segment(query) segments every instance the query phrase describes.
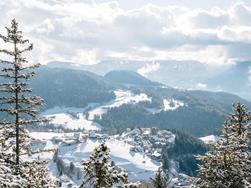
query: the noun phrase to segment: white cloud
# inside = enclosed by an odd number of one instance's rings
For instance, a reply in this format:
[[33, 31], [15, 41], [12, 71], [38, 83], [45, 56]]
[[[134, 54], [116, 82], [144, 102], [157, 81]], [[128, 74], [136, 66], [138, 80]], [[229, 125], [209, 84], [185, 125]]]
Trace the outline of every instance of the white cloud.
[[50, 33], [54, 31], [54, 29], [55, 29], [53, 24], [51, 20], [49, 19], [45, 19], [38, 27], [34, 28], [34, 32], [36, 32], [38, 34], [44, 35], [48, 35]]
[[251, 43], [251, 27], [244, 26], [240, 27], [234, 27], [224, 26], [219, 30], [218, 35], [220, 39], [228, 41], [233, 42]]
[[147, 77], [147, 75], [158, 70], [159, 70], [160, 66], [160, 63], [158, 63], [152, 62], [150, 65], [149, 63], [139, 69], [138, 70], [137, 72], [143, 76]]
[[[82, 1], [78, 0], [64, 0], [60, 1], [48, 0], [3, 0], [0, 4], [1, 15], [0, 20], [1, 30], [15, 16], [20, 23], [20, 27], [24, 30], [24, 34], [30, 38], [34, 43], [35, 49], [33, 53], [32, 60], [42, 63], [52, 60], [58, 60], [73, 61], [77, 63], [89, 64], [96, 63], [102, 60], [115, 58], [115, 59], [156, 60], [161, 59], [194, 60], [213, 65], [222, 65], [232, 63], [235, 61], [251, 59], [251, 4], [237, 1], [233, 4], [224, 1], [224, 4], [219, 4], [215, 7], [209, 5], [209, 0], [204, 3], [209, 8], [195, 8], [182, 1], [176, 5], [173, 0], [170, 6], [162, 1], [150, 1], [153, 3], [145, 5], [137, 3], [138, 8], [128, 9], [123, 9], [125, 2], [120, 1], [99, 0], [95, 1], [89, 0]], [[145, 75], [158, 68], [156, 64], [142, 67], [141, 73]], [[128, 8], [133, 6], [128, 0]], [[227, 5], [225, 10], [222, 5]]]
[[201, 83], [197, 83], [196, 86], [196, 88], [202, 90], [200, 89], [205, 90], [207, 89], [207, 84]]

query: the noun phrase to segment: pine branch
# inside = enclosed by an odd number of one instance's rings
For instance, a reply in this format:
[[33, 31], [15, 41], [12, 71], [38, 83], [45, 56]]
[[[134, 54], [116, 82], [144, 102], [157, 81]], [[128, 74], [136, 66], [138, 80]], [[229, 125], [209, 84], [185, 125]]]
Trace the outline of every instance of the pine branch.
[[27, 39], [23, 40], [21, 40], [20, 43], [22, 44], [29, 43], [29, 40]]
[[34, 118], [37, 116], [38, 110], [31, 108], [18, 108], [20, 109], [13, 108], [10, 108], [6, 109], [0, 109], [0, 112], [5, 112], [10, 114], [11, 115], [17, 114], [21, 113], [29, 115]]
[[29, 88], [21, 87], [20, 85], [14, 86], [16, 85], [12, 86], [14, 85], [5, 85], [7, 86], [3, 86], [1, 87], [0, 85], [0, 92], [13, 93], [15, 93], [17, 90], [20, 94], [22, 93], [31, 92], [33, 91]]
[[[13, 121], [4, 120], [0, 120], [0, 129], [8, 128], [12, 126], [15, 126], [15, 123], [11, 122]], [[2, 126], [2, 127], [1, 128], [1, 126]]]
[[22, 125], [34, 124], [39, 123], [48, 123], [50, 120], [44, 117], [39, 117], [41, 118], [36, 117], [35, 119], [24, 120], [20, 120], [19, 124]]
[[[23, 64], [28, 64], [28, 60], [27, 62], [26, 58], [22, 57], [20, 57], [17, 59], [18, 63]], [[21, 70], [23, 70], [21, 66], [20, 69]]]
[[0, 38], [5, 42], [9, 42], [9, 38], [4, 36], [1, 34], [0, 33]]
[[4, 68], [0, 71], [5, 72], [10, 72], [14, 73], [15, 71], [15, 69], [11, 67], [7, 68]]
[[22, 155], [27, 155], [31, 156], [37, 154], [49, 152], [54, 152], [57, 150], [55, 149], [43, 149], [45, 150], [32, 151], [32, 150], [28, 153], [29, 152], [25, 153], [20, 154]]
[[17, 75], [18, 80], [19, 79], [23, 79], [21, 78], [25, 79], [29, 79], [35, 76], [36, 75], [35, 72], [28, 72], [30, 73], [25, 73]]
[[33, 69], [38, 68], [40, 66], [39, 62], [38, 64], [31, 65], [26, 67], [22, 67], [20, 70]]
[[[24, 96], [22, 95], [19, 99], [19, 103], [22, 104], [29, 104], [31, 108], [32, 107], [33, 107], [37, 105], [41, 105], [45, 102], [44, 101], [42, 98], [35, 96]], [[15, 103], [16, 99], [15, 95], [8, 97], [0, 97], [0, 103], [3, 104], [11, 104]]]
[[28, 44], [30, 45], [26, 48], [17, 52], [20, 54], [27, 51], [31, 51], [33, 48], [33, 44]]
[[4, 60], [0, 60], [0, 63], [7, 64], [15, 64], [13, 62]]
[[0, 53], [4, 53], [11, 56], [15, 56], [15, 53], [11, 51], [4, 49], [0, 49]]
[[31, 91], [31, 89], [26, 87], [28, 86], [27, 83], [19, 83], [15, 84], [14, 82], [14, 84], [10, 83], [5, 83], [7, 84], [0, 84], [0, 91], [3, 92], [12, 92], [12, 93], [17, 91], [21, 93], [23, 92], [30, 91]]

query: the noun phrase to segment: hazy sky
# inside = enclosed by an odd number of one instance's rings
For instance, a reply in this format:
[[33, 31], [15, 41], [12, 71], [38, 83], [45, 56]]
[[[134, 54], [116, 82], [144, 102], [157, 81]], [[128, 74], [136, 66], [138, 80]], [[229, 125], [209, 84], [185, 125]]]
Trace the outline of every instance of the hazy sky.
[[194, 60], [213, 65], [221, 65], [230, 64], [237, 61], [251, 60], [251, 1], [225, 0], [120, 0], [116, 1], [102, 0], [0, 0], [0, 7], [1, 15], [0, 20], [1, 32], [3, 32], [4, 26], [9, 23], [12, 18], [16, 18], [25, 34], [34, 42], [33, 61], [44, 63], [54, 60], [70, 61], [85, 64], [92, 64], [103, 60], [110, 59], [156, 60], [161, 59], [190, 60]]
[[[189, 8], [198, 8], [209, 9], [215, 7], [223, 8], [224, 9], [231, 6], [232, 5], [237, 1], [235, 0], [118, 0], [120, 7], [126, 9], [132, 9], [139, 8], [145, 5], [150, 3], [159, 6], [168, 6], [172, 5], [177, 6], [181, 6]], [[97, 1], [93, 1], [97, 3], [104, 2], [109, 2], [109, 0], [95, 0]]]

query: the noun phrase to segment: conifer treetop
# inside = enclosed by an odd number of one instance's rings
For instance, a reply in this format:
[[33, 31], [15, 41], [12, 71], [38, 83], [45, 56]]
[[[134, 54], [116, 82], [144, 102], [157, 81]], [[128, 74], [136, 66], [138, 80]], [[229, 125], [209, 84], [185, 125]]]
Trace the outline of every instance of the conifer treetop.
[[248, 136], [248, 126], [250, 122], [251, 118], [250, 114], [247, 110], [245, 106], [238, 102], [233, 104], [233, 111], [230, 115], [226, 120], [223, 126], [221, 134], [217, 142], [213, 143], [209, 152], [202, 156], [197, 156], [197, 159], [203, 163], [199, 167], [198, 176], [198, 180], [195, 187], [202, 188], [247, 188], [248, 183], [250, 186], [251, 178], [251, 156], [250, 147], [248, 144], [249, 139]]

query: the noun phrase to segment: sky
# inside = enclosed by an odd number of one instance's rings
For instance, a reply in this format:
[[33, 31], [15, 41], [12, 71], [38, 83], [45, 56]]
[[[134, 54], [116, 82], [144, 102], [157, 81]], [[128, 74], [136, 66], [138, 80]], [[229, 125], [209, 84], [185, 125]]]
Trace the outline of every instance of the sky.
[[30, 57], [31, 61], [45, 64], [51, 61], [67, 61], [82, 64], [95, 64], [101, 61], [110, 59], [115, 60], [193, 60], [213, 66], [222, 66], [231, 64], [241, 61], [251, 60], [251, 0], [151, 0], [49, 0], [0, 0], [0, 7], [1, 14], [0, 21], [0, 32], [5, 33], [4, 27], [10, 24], [11, 19], [16, 18], [24, 35], [34, 43], [34, 50]]

